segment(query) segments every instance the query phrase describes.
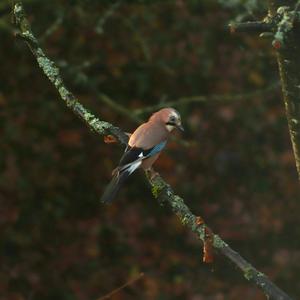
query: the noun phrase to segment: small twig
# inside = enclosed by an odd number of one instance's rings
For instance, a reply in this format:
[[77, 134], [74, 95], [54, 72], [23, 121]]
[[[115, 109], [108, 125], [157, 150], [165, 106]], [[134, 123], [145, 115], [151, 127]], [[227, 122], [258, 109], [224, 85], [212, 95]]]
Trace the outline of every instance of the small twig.
[[49, 27], [39, 39], [43, 42], [57, 30], [62, 23], [64, 19], [64, 12], [62, 11], [60, 11], [58, 16], [54, 21], [50, 27]]
[[103, 28], [108, 19], [110, 18], [119, 7], [122, 1], [123, 0], [119, 0], [112, 4], [108, 10], [100, 17], [95, 28], [96, 33], [101, 34], [103, 34], [104, 31]]
[[260, 21], [253, 21], [255, 22], [251, 22], [233, 23], [229, 24], [230, 32], [233, 33], [238, 33], [242, 32], [253, 33], [272, 32], [273, 30], [273, 25], [271, 24]]
[[133, 284], [137, 281], [144, 277], [145, 274], [143, 273], [138, 274], [138, 275], [127, 282], [119, 287], [115, 289], [109, 293], [97, 299], [98, 300], [103, 300], [108, 299], [125, 288]]
[[159, 103], [155, 105], [146, 107], [141, 109], [137, 109], [132, 112], [136, 115], [140, 115], [145, 113], [149, 113], [157, 110], [163, 107], [177, 107], [181, 105], [184, 105], [192, 103], [201, 103], [205, 102], [209, 103], [214, 102], [222, 102], [237, 101], [253, 99], [253, 98], [263, 96], [275, 90], [279, 87], [279, 82], [271, 84], [265, 88], [249, 92], [236, 94], [220, 95], [201, 96], [182, 97], [176, 100]]
[[102, 102], [106, 104], [112, 108], [116, 111], [127, 117], [132, 120], [138, 123], [142, 123], [142, 119], [134, 114], [130, 110], [125, 108], [124, 106], [120, 105], [115, 101], [113, 100], [108, 96], [102, 93], [95, 94]]

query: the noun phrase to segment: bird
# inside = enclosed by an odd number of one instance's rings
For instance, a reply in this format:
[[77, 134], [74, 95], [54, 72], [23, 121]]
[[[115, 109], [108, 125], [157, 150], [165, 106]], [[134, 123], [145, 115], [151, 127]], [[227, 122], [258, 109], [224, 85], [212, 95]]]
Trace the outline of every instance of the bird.
[[128, 144], [118, 165], [112, 172], [112, 178], [105, 190], [100, 201], [107, 204], [112, 202], [116, 196], [119, 190], [129, 176], [140, 167], [147, 171], [151, 171], [153, 163], [155, 162], [166, 145], [171, 132], [175, 129], [184, 130], [179, 112], [173, 108], [167, 107], [169, 108], [164, 108], [152, 114], [148, 121], [140, 125], [132, 134], [129, 139]]

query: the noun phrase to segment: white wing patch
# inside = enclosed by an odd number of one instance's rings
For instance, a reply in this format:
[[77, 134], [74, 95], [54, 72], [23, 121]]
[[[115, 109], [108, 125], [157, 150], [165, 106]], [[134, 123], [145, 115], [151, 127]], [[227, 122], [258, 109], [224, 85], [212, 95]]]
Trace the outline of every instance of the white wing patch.
[[138, 160], [128, 165], [128, 167], [126, 171], [128, 171], [130, 175], [131, 174], [142, 164], [142, 160]]

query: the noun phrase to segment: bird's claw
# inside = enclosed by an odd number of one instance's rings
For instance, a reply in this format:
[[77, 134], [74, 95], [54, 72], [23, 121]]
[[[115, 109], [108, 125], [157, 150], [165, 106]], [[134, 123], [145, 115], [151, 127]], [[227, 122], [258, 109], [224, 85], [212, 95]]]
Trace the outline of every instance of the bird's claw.
[[159, 176], [159, 173], [154, 170], [153, 168], [150, 168], [146, 170], [147, 176], [151, 181], [156, 177]]

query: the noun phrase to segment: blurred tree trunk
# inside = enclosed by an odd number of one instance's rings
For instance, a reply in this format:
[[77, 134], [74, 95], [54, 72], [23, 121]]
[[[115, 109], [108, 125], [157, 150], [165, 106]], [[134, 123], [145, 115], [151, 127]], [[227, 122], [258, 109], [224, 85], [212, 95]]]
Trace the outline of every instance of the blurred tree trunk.
[[[284, 100], [288, 122], [291, 140], [293, 148], [299, 180], [300, 180], [300, 37], [300, 26], [299, 17], [295, 17], [292, 21], [290, 30], [283, 32], [284, 43], [278, 47], [274, 47], [277, 49], [277, 58], [279, 69]], [[292, 0], [268, 0], [269, 8], [269, 13], [273, 18], [276, 14], [278, 8], [282, 6], [290, 6], [290, 11], [299, 9], [300, 1]], [[281, 19], [286, 22], [286, 29], [288, 29], [289, 21], [291, 20], [287, 20]]]

